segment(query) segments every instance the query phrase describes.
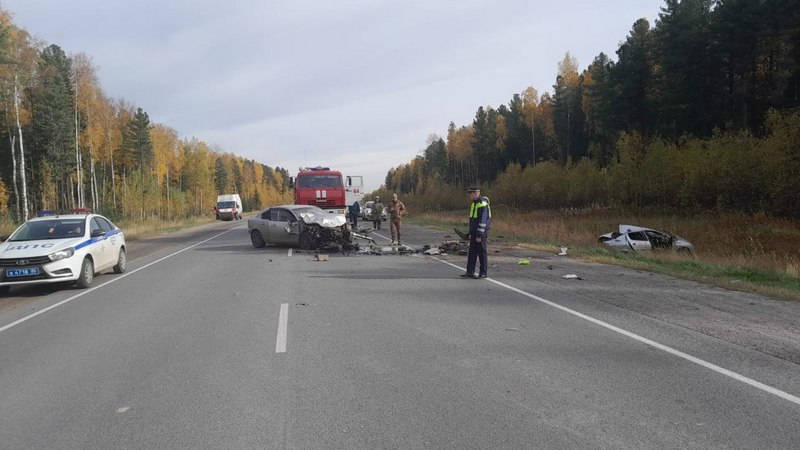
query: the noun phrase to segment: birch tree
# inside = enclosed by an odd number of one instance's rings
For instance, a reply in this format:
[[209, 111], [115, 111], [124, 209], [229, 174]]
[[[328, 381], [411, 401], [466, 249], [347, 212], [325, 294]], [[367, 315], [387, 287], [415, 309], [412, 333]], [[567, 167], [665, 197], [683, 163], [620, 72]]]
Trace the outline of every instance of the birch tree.
[[23, 124], [29, 120], [29, 113], [23, 109], [21, 100], [24, 90], [28, 87], [33, 75], [36, 55], [36, 51], [27, 32], [14, 26], [8, 13], [0, 10], [0, 27], [6, 39], [0, 72], [3, 82], [6, 100], [10, 100], [13, 112], [13, 117], [7, 117], [7, 126], [12, 156], [13, 174], [12, 180], [18, 214], [18, 219], [27, 220], [29, 216], [28, 187], [26, 164], [26, 156], [23, 135]]

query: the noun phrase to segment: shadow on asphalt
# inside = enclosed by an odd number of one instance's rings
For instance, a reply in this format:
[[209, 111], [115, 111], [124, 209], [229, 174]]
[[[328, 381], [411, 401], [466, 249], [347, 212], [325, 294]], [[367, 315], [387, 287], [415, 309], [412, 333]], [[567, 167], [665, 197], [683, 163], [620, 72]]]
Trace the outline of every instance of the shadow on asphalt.
[[0, 304], [1, 306], [4, 300], [11, 300], [15, 297], [35, 297], [48, 295], [58, 291], [76, 289], [70, 282], [66, 282], [62, 283], [55, 283], [40, 285], [12, 286], [8, 294], [0, 297]]

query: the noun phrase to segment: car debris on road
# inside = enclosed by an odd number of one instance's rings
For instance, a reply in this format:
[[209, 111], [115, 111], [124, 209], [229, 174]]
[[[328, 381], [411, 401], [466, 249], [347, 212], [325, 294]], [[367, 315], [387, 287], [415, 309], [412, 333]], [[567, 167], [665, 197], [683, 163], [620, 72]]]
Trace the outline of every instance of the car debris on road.
[[445, 241], [441, 243], [438, 248], [440, 252], [444, 254], [461, 255], [468, 255], [468, 242], [461, 240], [457, 241]]

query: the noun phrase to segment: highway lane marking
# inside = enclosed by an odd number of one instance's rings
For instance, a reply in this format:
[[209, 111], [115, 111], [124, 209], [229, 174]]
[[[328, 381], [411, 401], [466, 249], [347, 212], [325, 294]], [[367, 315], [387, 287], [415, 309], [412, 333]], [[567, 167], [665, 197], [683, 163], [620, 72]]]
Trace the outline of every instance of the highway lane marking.
[[45, 313], [94, 291], [125, 278], [151, 266], [177, 255], [204, 243], [212, 240], [231, 231], [242, 228], [243, 227], [239, 226], [215, 235], [205, 240], [196, 243], [170, 254], [136, 269], [116, 276], [105, 283], [92, 287], [70, 297], [22, 318], [8, 324], [0, 328], [0, 332], [5, 331], [15, 326], [25, 322], [37, 316]]
[[288, 317], [288, 303], [284, 303], [280, 305], [278, 329], [277, 334], [275, 350], [276, 353], [285, 353], [287, 345]]
[[391, 238], [386, 237], [381, 234], [378, 233], [374, 231], [373, 232], [375, 235], [380, 237], [388, 241], [391, 241]]
[[[374, 233], [375, 235], [384, 239], [391, 242], [392, 240], [393, 239], [389, 238], [377, 233]], [[410, 248], [404, 244], [401, 244], [400, 247], [406, 248]]]
[[[630, 338], [711, 370], [791, 402], [800, 405], [800, 397], [794, 395], [709, 362], [646, 338], [561, 305], [491, 278], [486, 278], [487, 281], [542, 303]], [[438, 258], [431, 257], [435, 260], [460, 270], [464, 268]]]

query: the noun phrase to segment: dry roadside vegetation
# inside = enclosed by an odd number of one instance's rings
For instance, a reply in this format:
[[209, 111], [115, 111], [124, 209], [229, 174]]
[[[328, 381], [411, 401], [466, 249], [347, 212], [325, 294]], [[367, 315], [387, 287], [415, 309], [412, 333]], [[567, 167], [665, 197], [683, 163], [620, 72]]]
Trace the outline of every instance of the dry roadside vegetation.
[[[500, 237], [542, 250], [553, 251], [560, 246], [568, 246], [572, 255], [600, 262], [614, 263], [634, 268], [652, 270], [715, 284], [728, 288], [755, 292], [786, 299], [800, 300], [800, 228], [794, 221], [761, 215], [723, 214], [709, 213], [683, 217], [674, 215], [640, 214], [621, 214], [608, 209], [599, 209], [521, 212], [500, 206], [493, 209], [492, 236]], [[696, 245], [697, 250], [694, 255], [687, 257], [668, 252], [649, 255], [619, 255], [607, 250], [596, 242], [600, 234], [616, 230], [620, 223], [639, 225], [668, 230], [686, 238]], [[418, 223], [448, 229], [454, 227], [464, 228], [467, 212], [461, 211], [446, 212], [423, 212], [413, 214], [412, 220]]]
[[160, 234], [174, 232], [183, 229], [215, 222], [213, 217], [209, 218], [207, 217], [196, 216], [185, 219], [167, 220], [159, 220], [153, 219], [129, 223], [125, 223], [118, 225], [124, 232], [126, 240], [131, 241], [148, 238]]

